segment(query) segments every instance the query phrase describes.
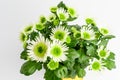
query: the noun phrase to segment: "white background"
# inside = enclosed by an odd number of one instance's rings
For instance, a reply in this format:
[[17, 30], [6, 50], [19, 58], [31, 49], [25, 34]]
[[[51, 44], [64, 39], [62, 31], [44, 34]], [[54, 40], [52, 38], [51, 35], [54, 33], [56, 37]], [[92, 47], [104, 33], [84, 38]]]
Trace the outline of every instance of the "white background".
[[[44, 70], [37, 72], [31, 76], [29, 76], [27, 77], [19, 73], [19, 70], [24, 61], [19, 58], [20, 54], [22, 50], [22, 46], [19, 40], [19, 34], [23, 27], [27, 25], [32, 24], [38, 21], [39, 16], [44, 14], [47, 16], [49, 13], [49, 7], [57, 5], [60, 1], [61, 0], [0, 0], [0, 80], [43, 80], [43, 76]], [[95, 19], [99, 27], [104, 27], [108, 28], [111, 32], [113, 34], [117, 37], [116, 38], [110, 41], [108, 48], [114, 52], [115, 52], [116, 56], [116, 62], [117, 68], [111, 71], [94, 72], [90, 71], [89, 71], [84, 79], [85, 80], [120, 80], [120, 35], [120, 4], [119, 0], [62, 0], [69, 6], [74, 7], [77, 11], [79, 15], [79, 19], [75, 22], [73, 23], [83, 24], [86, 17], [91, 17]]]

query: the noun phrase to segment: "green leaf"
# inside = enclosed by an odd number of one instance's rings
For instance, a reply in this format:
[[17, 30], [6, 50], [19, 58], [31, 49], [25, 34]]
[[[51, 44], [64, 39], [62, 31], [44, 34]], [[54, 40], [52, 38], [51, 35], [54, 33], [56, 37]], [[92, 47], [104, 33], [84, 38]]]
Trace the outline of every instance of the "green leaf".
[[33, 74], [36, 70], [37, 69], [36, 66], [37, 63], [34, 61], [28, 61], [26, 62], [22, 65], [22, 66], [20, 70], [20, 73], [25, 75], [28, 76]]
[[57, 77], [54, 73], [55, 72], [48, 69], [45, 71], [45, 72], [44, 76], [45, 80], [61, 80], [61, 79]]
[[69, 69], [73, 69], [74, 63], [75, 65], [75, 61], [74, 61], [70, 59], [71, 60], [67, 60], [64, 62], [62, 63]]
[[55, 74], [58, 78], [62, 78], [66, 77], [68, 73], [68, 69], [65, 67], [63, 66], [59, 68], [60, 69], [55, 70]]
[[86, 55], [84, 50], [83, 49], [79, 49], [81, 50], [78, 50], [78, 52], [80, 56], [79, 55], [79, 60], [77, 60], [81, 63], [89, 59], [90, 58]]
[[78, 61], [81, 65], [81, 68], [85, 68], [89, 65], [89, 61], [90, 57], [86, 55], [84, 50], [83, 49], [79, 49], [81, 50], [78, 50], [80, 57], [79, 56]]
[[68, 76], [67, 74], [66, 78], [70, 78], [74, 79], [76, 76], [76, 70], [74, 69], [70, 69], [68, 72]]
[[107, 35], [102, 37], [104, 38], [102, 39], [111, 39], [116, 37], [113, 35]]
[[110, 60], [114, 60], [115, 58], [115, 54], [112, 52], [110, 52], [110, 54], [107, 59]]
[[80, 77], [84, 77], [86, 75], [86, 71], [83, 69], [79, 69], [77, 74], [79, 78]]
[[65, 4], [64, 4], [62, 0], [57, 6], [59, 8], [65, 8], [63, 9], [67, 10], [67, 8]]
[[69, 58], [72, 60], [76, 60], [74, 59], [79, 58], [79, 53], [74, 49], [69, 49], [68, 53], [70, 54], [67, 55], [68, 57]]
[[71, 38], [71, 42], [68, 44], [66, 44], [70, 47], [74, 47], [78, 44], [78, 40], [76, 38], [72, 37]]
[[109, 40], [107, 39], [102, 39], [100, 43], [99, 42], [99, 46], [103, 46], [106, 47], [108, 43]]
[[114, 68], [116, 68], [115, 62], [111, 60], [105, 60], [105, 67], [110, 70]]
[[77, 17], [71, 18], [73, 17], [70, 17], [66, 20], [69, 21], [73, 21], [77, 19]]
[[27, 51], [26, 50], [22, 51], [22, 52], [20, 56], [21, 59], [27, 60], [28, 54], [27, 56]]
[[37, 35], [38, 37], [38, 32], [33, 31], [29, 36], [29, 37], [32, 42], [33, 39], [34, 41]]
[[42, 63], [40, 62], [39, 61], [36, 65], [36, 66], [39, 72], [42, 68]]
[[91, 46], [87, 46], [87, 55], [92, 56], [96, 56], [96, 48], [94, 46], [90, 45]]

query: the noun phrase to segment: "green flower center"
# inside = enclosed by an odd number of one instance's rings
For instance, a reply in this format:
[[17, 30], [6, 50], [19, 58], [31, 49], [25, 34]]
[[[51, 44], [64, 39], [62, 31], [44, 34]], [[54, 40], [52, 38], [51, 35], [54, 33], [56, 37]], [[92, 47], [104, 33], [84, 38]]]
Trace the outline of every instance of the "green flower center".
[[100, 53], [100, 54], [101, 57], [105, 57], [106, 55], [106, 51], [105, 50], [101, 50]]
[[67, 19], [66, 18], [65, 14], [61, 13], [59, 13], [59, 19], [63, 21]]
[[65, 32], [63, 31], [58, 31], [54, 33], [54, 38], [61, 40], [63, 40], [65, 36]]
[[57, 46], [53, 46], [53, 47], [50, 52], [51, 52], [51, 53], [54, 57], [58, 57], [61, 56], [62, 52], [62, 51], [61, 47], [60, 47], [56, 45]]
[[46, 44], [43, 42], [39, 42], [39, 43], [35, 45], [33, 50], [35, 55], [38, 57], [44, 57], [44, 56], [46, 53], [48, 48]]
[[86, 39], [90, 39], [90, 34], [88, 32], [84, 32], [83, 34], [83, 38]]
[[54, 62], [52, 59], [47, 65], [50, 70], [54, 70], [59, 67], [59, 63], [58, 62]]
[[95, 70], [100, 70], [101, 66], [99, 62], [97, 62], [97, 61], [92, 64], [92, 69]]

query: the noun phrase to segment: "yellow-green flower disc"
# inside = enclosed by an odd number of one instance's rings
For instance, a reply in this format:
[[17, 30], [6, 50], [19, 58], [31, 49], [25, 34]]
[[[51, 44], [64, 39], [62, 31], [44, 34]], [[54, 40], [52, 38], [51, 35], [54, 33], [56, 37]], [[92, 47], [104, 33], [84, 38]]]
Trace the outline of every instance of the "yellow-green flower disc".
[[93, 62], [92, 66], [92, 70], [95, 70], [96, 71], [101, 69], [101, 65], [100, 62], [96, 61], [94, 62]]

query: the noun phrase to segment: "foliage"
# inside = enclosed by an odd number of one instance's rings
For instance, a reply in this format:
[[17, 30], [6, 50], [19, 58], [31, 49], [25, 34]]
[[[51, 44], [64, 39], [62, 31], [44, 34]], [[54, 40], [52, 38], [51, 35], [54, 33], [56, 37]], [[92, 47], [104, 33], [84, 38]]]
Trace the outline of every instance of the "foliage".
[[69, 78], [67, 77], [75, 78], [76, 74], [79, 77], [84, 77], [86, 74], [86, 68], [90, 68], [90, 70], [95, 70], [94, 67], [98, 66], [94, 64], [95, 66], [93, 67], [93, 64], [96, 60], [97, 64], [101, 63], [100, 64], [99, 68], [95, 68], [99, 70], [98, 71], [102, 70], [103, 67], [108, 69], [110, 70], [114, 68], [116, 68], [115, 63], [115, 54], [111, 51], [107, 49], [108, 42], [113, 38], [115, 38], [115, 36], [110, 34], [109, 33], [106, 29], [102, 29], [102, 33], [100, 28], [98, 28], [94, 20], [90, 18], [85, 19], [86, 23], [85, 25], [80, 26], [77, 24], [69, 25], [69, 23], [68, 22], [76, 20], [78, 16], [74, 9], [70, 8], [67, 6], [62, 2], [60, 2], [56, 7], [52, 7], [50, 10], [52, 14], [49, 18], [44, 17], [46, 16], [41, 16], [40, 19], [37, 24], [28, 26], [23, 30], [21, 35], [20, 36], [21, 42], [22, 40], [24, 50], [21, 53], [20, 58], [26, 60], [26, 62], [22, 65], [20, 70], [21, 74], [23, 74], [27, 76], [32, 75], [36, 70], [40, 71], [42, 68], [46, 70], [44, 76], [45, 80], [60, 80], [63, 78]]

